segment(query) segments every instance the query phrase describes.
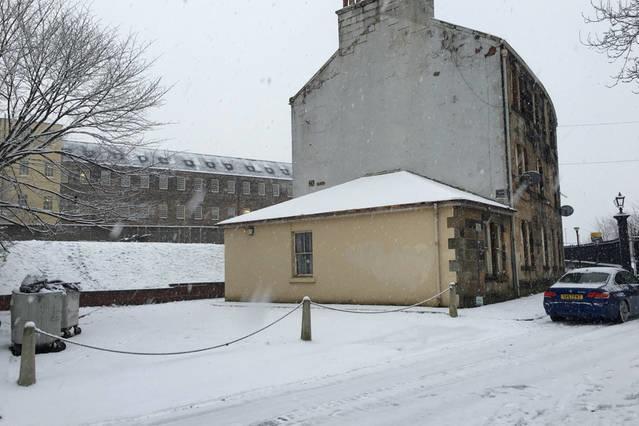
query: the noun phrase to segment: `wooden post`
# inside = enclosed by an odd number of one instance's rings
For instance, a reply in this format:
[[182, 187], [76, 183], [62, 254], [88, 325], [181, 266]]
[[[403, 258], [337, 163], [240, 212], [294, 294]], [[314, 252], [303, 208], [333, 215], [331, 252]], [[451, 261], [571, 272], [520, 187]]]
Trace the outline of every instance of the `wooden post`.
[[19, 374], [18, 385], [23, 386], [29, 386], [36, 383], [36, 370], [35, 361], [36, 341], [35, 322], [27, 322], [24, 326], [21, 353], [20, 376]]
[[303, 299], [302, 316], [302, 323], [301, 336], [301, 340], [306, 341], [312, 341], [311, 324], [311, 300], [308, 296]]
[[457, 304], [457, 286], [455, 282], [449, 284], [449, 313], [450, 317], [454, 318], [458, 317]]

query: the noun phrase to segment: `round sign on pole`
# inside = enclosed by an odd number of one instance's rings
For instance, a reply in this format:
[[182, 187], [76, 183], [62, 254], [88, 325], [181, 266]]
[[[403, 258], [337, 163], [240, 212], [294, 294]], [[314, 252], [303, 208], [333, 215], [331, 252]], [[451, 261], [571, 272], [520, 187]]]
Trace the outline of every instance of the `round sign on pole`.
[[574, 213], [574, 208], [571, 206], [567, 205], [561, 207], [561, 215], [564, 217], [569, 217], [573, 215]]

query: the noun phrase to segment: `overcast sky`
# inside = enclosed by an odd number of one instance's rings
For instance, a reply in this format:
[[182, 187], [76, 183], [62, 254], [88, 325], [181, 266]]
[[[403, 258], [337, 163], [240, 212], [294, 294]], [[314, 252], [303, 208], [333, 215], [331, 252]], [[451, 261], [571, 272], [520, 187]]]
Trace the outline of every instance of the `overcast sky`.
[[[335, 12], [343, 0], [93, 0], [89, 6], [106, 25], [118, 26], [123, 33], [134, 32], [142, 39], [153, 42], [148, 56], [158, 58], [154, 71], [173, 87], [162, 108], [153, 114], [158, 120], [174, 123], [162, 129], [159, 135], [167, 148], [215, 154], [285, 161], [291, 161], [290, 110], [288, 101], [332, 54], [337, 48], [337, 24]], [[616, 66], [608, 64], [607, 59], [583, 46], [579, 40], [595, 29], [584, 24], [582, 13], [589, 13], [589, 0], [538, 0], [534, 1], [498, 0], [438, 0], [435, 5], [437, 18], [500, 36], [510, 42], [546, 86], [556, 107], [560, 126], [558, 136], [563, 203], [575, 207], [575, 215], [563, 221], [568, 242], [575, 241], [573, 227], [580, 226], [586, 239], [593, 229], [596, 217], [614, 215], [612, 200], [619, 190], [627, 195], [629, 204], [639, 206], [639, 162], [627, 162], [639, 159], [639, 124], [575, 127], [571, 125], [639, 121], [639, 95], [631, 92], [638, 87], [625, 86], [609, 87]], [[623, 163], [570, 165], [575, 163], [627, 161]]]

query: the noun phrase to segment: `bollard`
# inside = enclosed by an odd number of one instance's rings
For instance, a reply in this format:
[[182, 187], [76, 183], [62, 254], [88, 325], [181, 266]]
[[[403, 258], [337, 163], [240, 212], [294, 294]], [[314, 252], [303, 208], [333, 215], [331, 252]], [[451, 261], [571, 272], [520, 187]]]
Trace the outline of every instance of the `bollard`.
[[23, 386], [30, 386], [36, 383], [36, 378], [35, 354], [36, 350], [36, 341], [35, 322], [28, 322], [24, 325], [21, 352], [21, 357], [20, 372], [18, 381], [18, 385]]
[[303, 299], [302, 314], [302, 323], [301, 336], [301, 340], [306, 341], [312, 341], [311, 326], [311, 300], [308, 296]]
[[450, 317], [454, 318], [458, 317], [457, 304], [457, 284], [453, 282], [449, 284], [449, 313]]

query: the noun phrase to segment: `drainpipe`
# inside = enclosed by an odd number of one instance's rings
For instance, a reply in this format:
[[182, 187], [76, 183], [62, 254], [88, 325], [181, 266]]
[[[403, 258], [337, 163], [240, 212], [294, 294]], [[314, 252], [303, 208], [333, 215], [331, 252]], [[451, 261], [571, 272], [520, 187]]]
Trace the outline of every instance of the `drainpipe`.
[[[510, 129], [510, 113], [509, 108], [507, 60], [509, 54], [508, 49], [502, 45], [501, 52], [502, 65], [501, 69], [502, 75], [503, 102], [504, 112], [504, 125], [507, 161], [506, 160], [509, 192], [510, 206], [515, 209], [514, 192], [512, 174], [512, 157]], [[516, 297], [520, 297], [520, 293], [516, 244], [515, 237], [516, 233], [515, 216], [511, 216], [511, 267], [512, 271], [513, 287]]]
[[[442, 293], [441, 272], [441, 262], [440, 247], [439, 210], [438, 203], [434, 203], [434, 214], [435, 236], [436, 262], [436, 274], [437, 289], [438, 293]], [[438, 298], [438, 303], [441, 307], [442, 303], [442, 298], [440, 295]]]

